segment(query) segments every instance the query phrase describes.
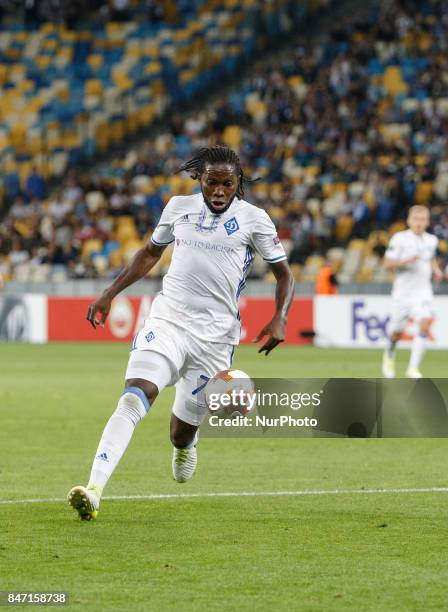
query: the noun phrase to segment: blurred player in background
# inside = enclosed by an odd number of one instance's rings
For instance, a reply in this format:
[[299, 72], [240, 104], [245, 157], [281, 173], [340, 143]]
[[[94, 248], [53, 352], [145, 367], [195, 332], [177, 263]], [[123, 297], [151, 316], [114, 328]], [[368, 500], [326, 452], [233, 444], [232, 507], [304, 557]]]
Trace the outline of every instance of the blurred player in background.
[[423, 206], [412, 206], [409, 211], [407, 222], [409, 229], [394, 234], [385, 253], [384, 266], [388, 269], [396, 272], [392, 293], [392, 314], [389, 328], [390, 332], [389, 347], [384, 351], [382, 369], [383, 375], [388, 378], [395, 378], [395, 349], [408, 319], [412, 318], [419, 328], [413, 340], [409, 364], [405, 375], [410, 378], [422, 378], [419, 368], [425, 351], [427, 339], [434, 312], [433, 305], [433, 292], [431, 284], [431, 277], [438, 283], [443, 276], [436, 259], [436, 253], [438, 241], [437, 237], [426, 232], [430, 221], [429, 209]]
[[168, 385], [176, 384], [176, 395], [171, 415], [170, 435], [173, 446], [173, 477], [178, 482], [186, 482], [193, 476], [197, 462], [196, 446], [199, 427], [206, 414], [206, 406], [198, 397], [198, 390], [210, 376], [231, 366], [235, 347], [239, 342], [241, 326], [239, 320], [238, 301], [256, 251], [268, 262], [277, 281], [274, 316], [264, 327], [254, 341], [268, 338], [259, 351], [267, 354], [284, 340], [287, 314], [293, 297], [294, 285], [284, 250], [272, 222], [266, 212], [243, 199], [245, 178], [238, 156], [226, 147], [215, 146], [201, 150], [198, 155], [182, 165], [179, 171], [185, 171], [200, 182], [201, 194], [173, 197], [166, 206], [150, 240], [99, 299], [88, 308], [87, 319], [93, 326], [104, 325], [114, 297], [124, 289], [145, 276], [157, 262], [167, 245], [174, 243], [172, 262], [163, 280], [163, 289], [153, 301], [150, 317], [133, 341], [125, 378], [125, 389], [118, 402], [117, 408], [106, 425], [95, 456], [88, 485], [74, 487], [68, 494], [69, 502], [83, 519], [95, 518], [103, 489], [126, 449], [138, 422], [146, 415], [159, 393]]

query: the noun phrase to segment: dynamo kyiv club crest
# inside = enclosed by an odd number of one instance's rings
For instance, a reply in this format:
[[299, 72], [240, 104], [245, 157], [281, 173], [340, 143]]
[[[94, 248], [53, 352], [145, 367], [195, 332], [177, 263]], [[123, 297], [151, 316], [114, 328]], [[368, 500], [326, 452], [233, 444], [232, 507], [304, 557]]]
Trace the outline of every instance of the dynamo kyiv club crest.
[[234, 233], [238, 230], [239, 230], [239, 226], [237, 221], [235, 217], [232, 217], [232, 218], [225, 222], [224, 225], [225, 228], [228, 236]]

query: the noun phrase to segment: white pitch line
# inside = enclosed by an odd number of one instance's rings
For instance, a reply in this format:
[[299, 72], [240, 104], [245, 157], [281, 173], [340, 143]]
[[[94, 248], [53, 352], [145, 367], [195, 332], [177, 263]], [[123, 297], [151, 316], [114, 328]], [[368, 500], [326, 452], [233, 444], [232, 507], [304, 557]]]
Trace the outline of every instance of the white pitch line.
[[[117, 496], [106, 496], [102, 500], [159, 500], [205, 498], [258, 497], [303, 496], [344, 495], [379, 494], [407, 494], [430, 493], [444, 493], [448, 492], [448, 487], [434, 487], [430, 488], [406, 488], [384, 489], [346, 489], [324, 490], [261, 491], [247, 492], [249, 491], [233, 492], [191, 493], [183, 494], [161, 494]], [[29, 498], [31, 499], [11, 500], [0, 500], [0, 505], [28, 504], [41, 503], [58, 503], [68, 501], [64, 498]]]

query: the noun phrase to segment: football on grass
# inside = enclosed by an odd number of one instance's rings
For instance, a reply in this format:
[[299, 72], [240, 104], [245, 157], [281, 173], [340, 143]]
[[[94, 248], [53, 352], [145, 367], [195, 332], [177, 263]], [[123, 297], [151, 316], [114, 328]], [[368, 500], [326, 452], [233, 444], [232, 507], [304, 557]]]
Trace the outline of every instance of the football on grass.
[[244, 416], [254, 407], [255, 387], [253, 382], [249, 376], [243, 371], [234, 369], [230, 369], [216, 373], [208, 382], [205, 388], [205, 401], [208, 408], [211, 413], [221, 416]]

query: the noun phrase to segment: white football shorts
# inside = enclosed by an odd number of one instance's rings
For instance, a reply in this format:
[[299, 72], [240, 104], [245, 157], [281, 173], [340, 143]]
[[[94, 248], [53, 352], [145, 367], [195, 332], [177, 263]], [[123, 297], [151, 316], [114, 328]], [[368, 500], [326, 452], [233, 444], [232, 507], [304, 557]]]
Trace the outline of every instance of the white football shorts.
[[223, 344], [204, 341], [193, 335], [186, 329], [166, 320], [149, 318], [134, 339], [131, 349], [125, 377], [125, 380], [139, 378], [152, 382], [158, 387], [159, 393], [167, 386], [176, 385], [176, 395], [172, 410], [173, 414], [186, 423], [197, 426], [201, 424], [207, 412], [202, 392], [207, 380], [218, 372], [231, 368], [235, 346], [228, 344]]
[[432, 319], [434, 316], [434, 309], [433, 300], [426, 298], [420, 300], [415, 298], [410, 300], [401, 298], [394, 298], [392, 302], [392, 309], [391, 318], [389, 326], [390, 333], [399, 332], [403, 330], [406, 326], [407, 321], [410, 319], [417, 323], [424, 319]]

